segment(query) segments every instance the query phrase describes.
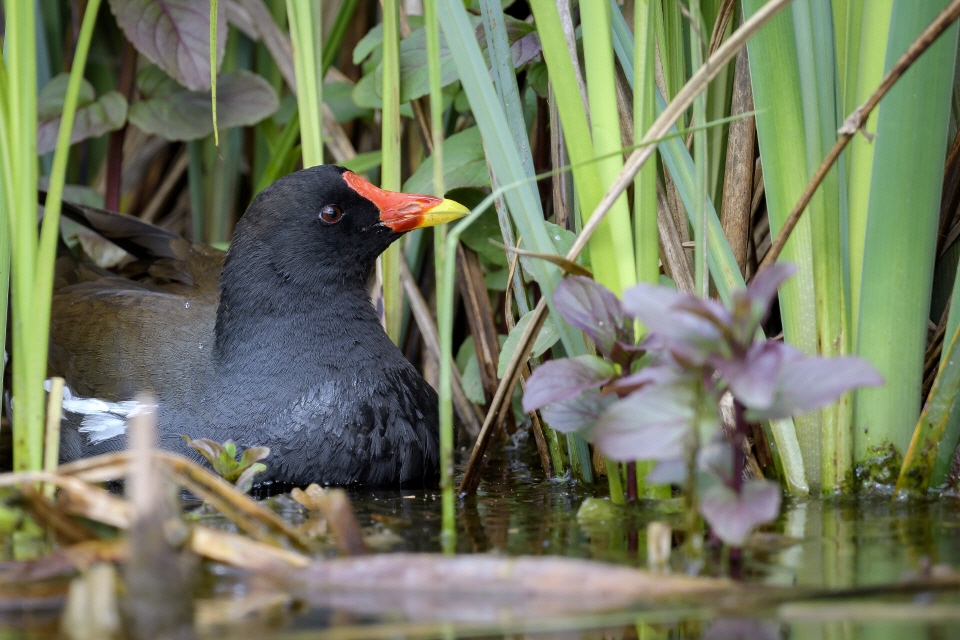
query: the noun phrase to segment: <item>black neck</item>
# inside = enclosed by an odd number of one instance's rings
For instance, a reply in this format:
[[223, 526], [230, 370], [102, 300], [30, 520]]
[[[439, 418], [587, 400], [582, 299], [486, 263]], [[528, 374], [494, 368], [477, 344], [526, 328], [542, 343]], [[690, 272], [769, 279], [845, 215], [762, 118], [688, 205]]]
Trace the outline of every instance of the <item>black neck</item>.
[[[371, 336], [384, 333], [367, 291], [365, 279], [355, 277], [334, 282], [316, 280], [305, 287], [303, 282], [292, 282], [277, 274], [264, 273], [263, 263], [250, 262], [242, 265], [231, 265], [229, 259], [223, 274], [216, 323], [215, 357], [219, 365], [226, 368], [263, 366], [295, 368], [288, 360], [317, 362], [321, 360], [334, 359], [352, 346], [357, 335]], [[250, 274], [250, 270], [260, 270], [259, 274]]]

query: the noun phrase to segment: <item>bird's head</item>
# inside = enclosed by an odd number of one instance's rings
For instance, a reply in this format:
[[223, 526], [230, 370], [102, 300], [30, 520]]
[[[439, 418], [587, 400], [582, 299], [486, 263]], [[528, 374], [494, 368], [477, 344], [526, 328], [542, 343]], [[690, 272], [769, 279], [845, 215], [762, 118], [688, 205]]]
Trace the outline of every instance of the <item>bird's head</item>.
[[455, 201], [427, 195], [407, 194], [380, 189], [358, 175], [340, 166], [321, 165], [296, 172], [282, 178], [261, 192], [238, 223], [228, 255], [227, 270], [262, 267], [285, 281], [310, 289], [312, 284], [342, 284], [365, 281], [377, 257], [391, 244], [406, 232], [459, 219], [470, 211]]

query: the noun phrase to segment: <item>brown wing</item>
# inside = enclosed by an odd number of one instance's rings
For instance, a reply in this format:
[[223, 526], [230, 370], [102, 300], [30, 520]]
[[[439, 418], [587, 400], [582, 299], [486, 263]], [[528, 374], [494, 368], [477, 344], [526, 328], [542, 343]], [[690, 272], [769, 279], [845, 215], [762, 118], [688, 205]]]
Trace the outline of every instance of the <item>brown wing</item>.
[[163, 389], [179, 393], [194, 376], [204, 376], [209, 365], [218, 293], [217, 287], [225, 253], [210, 246], [191, 242], [171, 232], [126, 215], [64, 202], [63, 215], [105, 237], [134, 257], [117, 275], [63, 250], [58, 256], [51, 316], [51, 337], [48, 364], [51, 375], [61, 375], [76, 394], [114, 400], [129, 398], [137, 392]]

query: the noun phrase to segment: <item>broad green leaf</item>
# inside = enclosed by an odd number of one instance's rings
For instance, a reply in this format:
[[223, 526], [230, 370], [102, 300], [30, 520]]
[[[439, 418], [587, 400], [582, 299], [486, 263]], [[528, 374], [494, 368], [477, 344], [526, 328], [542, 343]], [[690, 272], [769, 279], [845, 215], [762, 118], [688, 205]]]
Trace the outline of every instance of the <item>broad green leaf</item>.
[[[445, 139], [443, 147], [444, 184], [447, 192], [454, 189], [467, 187], [490, 188], [490, 181], [480, 133], [478, 127], [471, 127]], [[404, 184], [403, 191], [410, 193], [429, 193], [432, 188], [433, 166], [433, 156], [431, 155], [419, 166], [417, 170]], [[498, 228], [496, 235], [488, 236], [497, 239], [501, 237]], [[464, 236], [477, 227], [478, 222], [473, 225]], [[503, 254], [502, 250], [497, 249], [498, 253]]]
[[467, 361], [466, 365], [461, 375], [462, 387], [467, 398], [472, 402], [479, 405], [485, 404], [486, 400], [480, 376], [479, 366], [476, 354], [472, 353]]
[[[354, 86], [351, 95], [356, 105], [361, 108], [368, 109], [382, 109], [383, 106], [382, 99], [379, 93], [378, 78], [374, 73], [369, 73], [361, 78]], [[400, 115], [409, 118], [413, 118], [413, 111], [409, 104], [400, 104]]]
[[[127, 103], [123, 95], [116, 91], [107, 92], [99, 98], [95, 97], [93, 86], [83, 79], [73, 128], [71, 135], [71, 144], [122, 128], [127, 118]], [[38, 111], [37, 152], [42, 155], [54, 150], [61, 120], [60, 116], [69, 74], [60, 74], [52, 79], [38, 95]]]
[[[62, 73], [53, 77], [40, 91], [37, 97], [37, 103], [38, 119], [43, 120], [49, 120], [60, 115], [62, 111], [69, 78], [69, 73]], [[91, 83], [85, 79], [81, 79], [77, 105], [80, 108], [92, 102], [96, 99], [95, 89]]]
[[482, 258], [495, 265], [506, 267], [509, 263], [505, 251], [499, 246], [493, 244], [491, 240], [499, 243], [502, 239], [501, 233], [496, 213], [492, 210], [487, 210], [460, 236], [463, 244], [478, 253]]
[[353, 49], [352, 60], [355, 65], [359, 65], [375, 50], [382, 47], [383, 37], [383, 23], [379, 23], [365, 34]]
[[[129, 113], [130, 121], [146, 133], [154, 134], [169, 140], [193, 140], [207, 136], [213, 131], [210, 116], [210, 93], [200, 93], [184, 90], [169, 78], [159, 77], [156, 68], [147, 68], [138, 75], [138, 85], [145, 98], [131, 105]], [[217, 98], [218, 124], [222, 128], [253, 125], [274, 113], [280, 105], [276, 93], [265, 79], [248, 71], [239, 70], [222, 75], [218, 83]]]
[[[515, 326], [510, 332], [501, 350], [498, 366], [497, 377], [503, 378], [507, 365], [515, 352], [523, 333], [533, 316], [533, 310], [521, 317]], [[531, 351], [531, 357], [539, 357], [555, 344], [559, 339], [559, 335], [552, 318], [548, 316], [541, 328]]]
[[[566, 256], [576, 239], [576, 234], [553, 223], [544, 220], [543, 224], [548, 234], [552, 247], [552, 252], [560, 256]], [[539, 261], [537, 258], [521, 256], [520, 263], [526, 273], [530, 274], [531, 276], [535, 273], [533, 263]], [[582, 263], [583, 259], [578, 259], [578, 263]]]
[[323, 102], [330, 107], [338, 123], [345, 123], [359, 118], [368, 119], [374, 115], [372, 109], [360, 107], [353, 99], [354, 84], [346, 82], [326, 82], [323, 88]]
[[382, 154], [380, 150], [368, 152], [359, 154], [350, 159], [343, 162], [343, 166], [358, 174], [363, 174], [378, 166], [382, 163]]
[[[110, 0], [109, 4], [118, 24], [126, 36], [138, 51], [189, 90], [202, 91], [210, 88], [210, 8], [208, 3], [195, 0]], [[217, 35], [216, 52], [218, 69], [223, 59], [227, 33], [226, 10], [219, 10], [217, 14]]]

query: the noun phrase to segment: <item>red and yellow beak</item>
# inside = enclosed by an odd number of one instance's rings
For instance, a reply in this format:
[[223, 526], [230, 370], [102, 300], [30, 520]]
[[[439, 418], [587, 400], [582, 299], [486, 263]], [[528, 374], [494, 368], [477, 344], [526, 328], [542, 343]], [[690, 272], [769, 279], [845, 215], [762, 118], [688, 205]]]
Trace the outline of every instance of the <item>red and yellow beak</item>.
[[360, 195], [374, 203], [380, 212], [380, 218], [383, 224], [398, 233], [429, 227], [460, 219], [470, 212], [468, 208], [452, 200], [427, 195], [399, 193], [380, 189], [358, 175], [350, 171], [344, 171], [343, 177], [347, 184]]

